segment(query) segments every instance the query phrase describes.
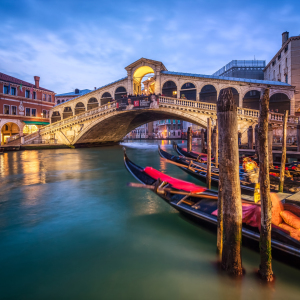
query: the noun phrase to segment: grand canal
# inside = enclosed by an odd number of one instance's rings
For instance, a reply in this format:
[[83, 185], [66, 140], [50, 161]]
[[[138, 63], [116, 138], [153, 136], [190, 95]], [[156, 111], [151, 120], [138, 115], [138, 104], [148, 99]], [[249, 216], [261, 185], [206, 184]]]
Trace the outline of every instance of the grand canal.
[[[134, 180], [124, 167], [122, 145], [113, 147], [10, 152], [0, 156], [0, 299], [185, 299], [299, 299], [300, 288], [299, 283], [300, 271], [274, 259], [273, 265], [276, 281], [272, 287], [263, 286], [257, 279], [254, 272], [259, 264], [259, 253], [243, 246], [243, 265], [247, 273], [242, 280], [237, 282], [219, 273], [215, 266], [216, 234], [188, 221], [154, 194], [147, 190], [127, 188], [126, 183]], [[157, 143], [169, 151], [173, 151], [170, 142], [143, 142], [125, 143], [129, 157], [141, 166], [150, 165], [180, 179], [200, 183], [174, 166], [161, 162], [157, 152]]]

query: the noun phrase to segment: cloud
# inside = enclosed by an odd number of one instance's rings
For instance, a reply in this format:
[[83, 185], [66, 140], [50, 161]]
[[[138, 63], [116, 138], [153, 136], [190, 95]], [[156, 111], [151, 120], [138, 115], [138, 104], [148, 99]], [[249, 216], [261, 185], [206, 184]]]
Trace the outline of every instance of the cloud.
[[[223, 2], [219, 1], [156, 1], [149, 3], [127, 1], [123, 2], [75, 1], [49, 1], [23, 0], [21, 6], [13, 5], [11, 1], [5, 1], [0, 3], [0, 16], [3, 21], [0, 31], [0, 71], [33, 83], [33, 75], [41, 76], [41, 85], [58, 93], [68, 92], [76, 88], [84, 89], [98, 87], [126, 76], [125, 66], [142, 57], [158, 60], [162, 61], [169, 70], [194, 73], [211, 74], [233, 59], [250, 59], [254, 58], [270, 60], [281, 45], [281, 32], [299, 27], [300, 21], [296, 12], [299, 5], [297, 1], [291, 1], [288, 6], [274, 0], [271, 5], [260, 1], [253, 1], [249, 4], [236, 1]], [[291, 32], [292, 36], [299, 32]], [[4, 7], [3, 3], [9, 6]]]

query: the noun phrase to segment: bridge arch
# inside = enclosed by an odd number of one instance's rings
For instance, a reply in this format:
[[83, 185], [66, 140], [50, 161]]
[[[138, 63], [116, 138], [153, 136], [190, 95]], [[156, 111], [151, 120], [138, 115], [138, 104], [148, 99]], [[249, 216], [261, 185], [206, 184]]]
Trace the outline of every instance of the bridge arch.
[[134, 70], [132, 80], [133, 78], [133, 94], [141, 94], [141, 82], [144, 76], [148, 74], [155, 73], [153, 68], [151, 66], [147, 65], [143, 65], [138, 67]]
[[177, 98], [177, 87], [176, 83], [172, 80], [168, 80], [164, 82], [162, 88], [162, 95], [167, 96], [165, 97], [170, 97]]
[[114, 142], [119, 141], [131, 131], [140, 126], [149, 122], [167, 119], [178, 119], [196, 124], [206, 129], [208, 115], [206, 115], [202, 118], [190, 111], [175, 110], [171, 108], [165, 107], [165, 108], [141, 110], [119, 111], [113, 110], [107, 114], [103, 114], [100, 118], [96, 118], [92, 121], [79, 133], [73, 143], [73, 144], [102, 143], [109, 140], [109, 141]]
[[244, 108], [248, 108], [252, 109], [259, 110], [259, 102], [261, 94], [261, 91], [260, 91], [256, 89], [251, 89], [250, 91], [246, 92], [243, 98], [243, 102], [242, 107]]
[[218, 95], [216, 87], [213, 85], [210, 84], [203, 86], [200, 91], [199, 96], [200, 102], [215, 103], [213, 104], [217, 103], [217, 99]]
[[83, 102], [77, 102], [75, 106], [74, 112], [75, 110], [75, 115], [79, 114], [85, 111], [85, 106]]
[[181, 87], [180, 94], [180, 98], [184, 97], [183, 96], [188, 100], [192, 100], [196, 101], [197, 97], [197, 93], [196, 84], [192, 83], [194, 82], [187, 81], [189, 82], [185, 82]]
[[106, 91], [106, 92], [103, 93], [101, 97], [101, 105], [103, 105], [109, 102], [111, 102], [112, 98], [111, 93]]
[[69, 106], [65, 107], [64, 106], [63, 115], [63, 119], [65, 119], [69, 117], [73, 116], [73, 112], [71, 107]]
[[89, 110], [99, 106], [99, 104], [98, 100], [94, 97], [93, 97], [89, 99], [87, 105], [87, 110]]
[[53, 111], [51, 118], [51, 123], [58, 122], [56, 121], [61, 121], [61, 115], [59, 111]]
[[127, 91], [125, 87], [124, 86], [120, 86], [116, 88], [114, 94], [114, 99], [117, 100], [121, 98], [123, 96], [127, 96]]
[[279, 93], [274, 93], [270, 98], [270, 102], [269, 107], [270, 111], [272, 111], [280, 113], [284, 113], [286, 111], [284, 110], [289, 110], [290, 113], [290, 102], [291, 102], [287, 94], [285, 93], [281, 93], [281, 92]]

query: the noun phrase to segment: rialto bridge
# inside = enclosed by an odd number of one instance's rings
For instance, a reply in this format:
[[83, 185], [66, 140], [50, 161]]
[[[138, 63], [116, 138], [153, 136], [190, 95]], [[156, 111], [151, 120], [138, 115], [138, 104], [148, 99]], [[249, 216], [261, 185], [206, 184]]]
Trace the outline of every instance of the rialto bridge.
[[[35, 139], [51, 140], [55, 139], [60, 143], [76, 145], [87, 144], [94, 144], [120, 141], [130, 131], [143, 124], [153, 121], [164, 119], [178, 119], [194, 123], [206, 129], [207, 118], [216, 119], [216, 104], [220, 91], [225, 88], [231, 88], [238, 108], [239, 128], [243, 133], [251, 125], [257, 124], [259, 113], [259, 100], [262, 90], [268, 87], [270, 91], [270, 121], [280, 128], [284, 110], [290, 110], [289, 129], [293, 131], [298, 122], [298, 117], [294, 117], [295, 106], [294, 87], [282, 82], [267, 81], [248, 79], [233, 78], [173, 72], [168, 71], [162, 62], [142, 58], [125, 68], [127, 76], [119, 80], [104, 86], [84, 95], [55, 106], [50, 112], [51, 124], [44, 127], [36, 133], [22, 138], [22, 144], [29, 144]], [[118, 110], [117, 103], [122, 97], [141, 93], [142, 82], [144, 86], [144, 92], [159, 95], [159, 106], [154, 108], [125, 110]], [[151, 78], [144, 80], [146, 74], [154, 74]], [[11, 140], [18, 138], [18, 135]]]

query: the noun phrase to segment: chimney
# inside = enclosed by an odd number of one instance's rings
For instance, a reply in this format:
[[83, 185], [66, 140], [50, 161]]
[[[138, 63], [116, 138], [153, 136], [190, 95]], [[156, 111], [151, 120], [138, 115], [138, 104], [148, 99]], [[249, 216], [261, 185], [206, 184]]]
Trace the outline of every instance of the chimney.
[[39, 76], [34, 76], [35, 84], [35, 86], [38, 90], [39, 86], [39, 82], [40, 78]]
[[285, 31], [287, 32], [282, 33], [282, 45], [288, 40], [289, 36], [289, 32]]

